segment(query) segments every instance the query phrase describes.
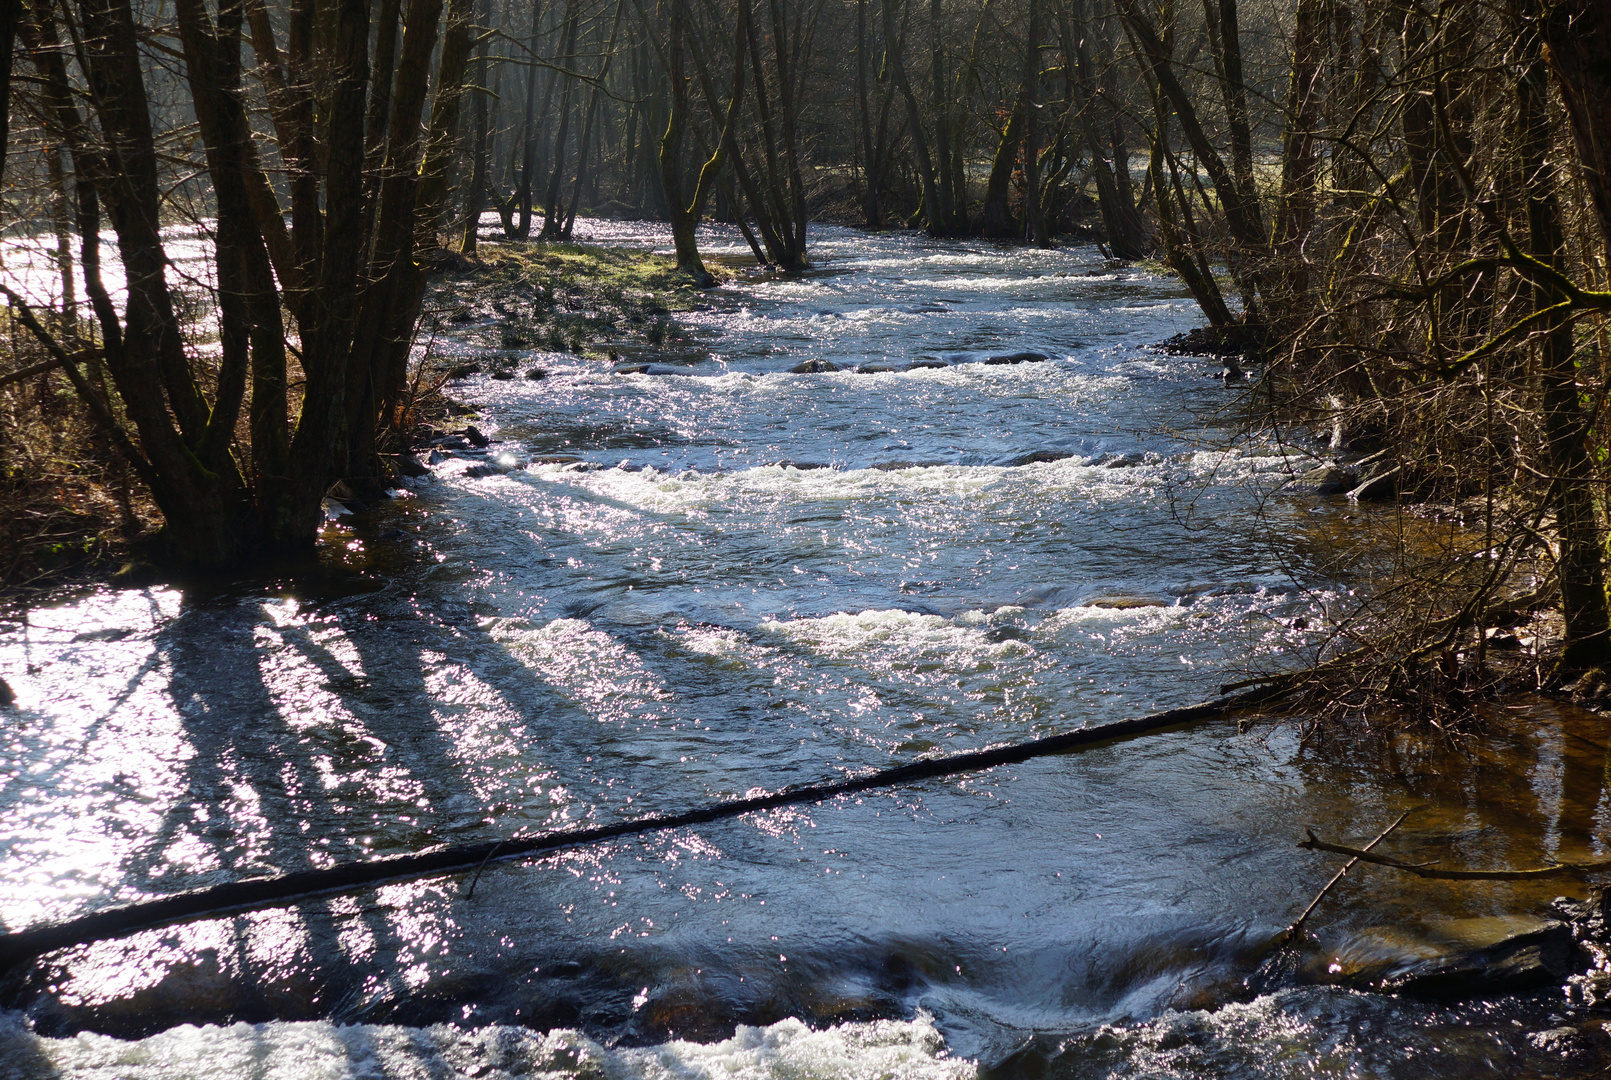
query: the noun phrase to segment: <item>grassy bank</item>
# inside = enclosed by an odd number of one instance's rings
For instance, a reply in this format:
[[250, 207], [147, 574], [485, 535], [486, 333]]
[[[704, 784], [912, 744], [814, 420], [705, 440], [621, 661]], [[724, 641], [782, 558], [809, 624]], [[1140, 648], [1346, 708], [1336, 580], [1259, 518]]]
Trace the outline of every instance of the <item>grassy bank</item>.
[[463, 325], [454, 336], [486, 350], [473, 361], [428, 359], [421, 374], [424, 381], [450, 379], [481, 371], [495, 378], [542, 377], [544, 370], [532, 353], [568, 353], [610, 362], [645, 351], [672, 352], [690, 347], [692, 340], [674, 316], [703, 302], [704, 294], [665, 257], [638, 250], [577, 244], [483, 243], [481, 260], [450, 259], [432, 283], [419, 333], [425, 342], [449, 324]]

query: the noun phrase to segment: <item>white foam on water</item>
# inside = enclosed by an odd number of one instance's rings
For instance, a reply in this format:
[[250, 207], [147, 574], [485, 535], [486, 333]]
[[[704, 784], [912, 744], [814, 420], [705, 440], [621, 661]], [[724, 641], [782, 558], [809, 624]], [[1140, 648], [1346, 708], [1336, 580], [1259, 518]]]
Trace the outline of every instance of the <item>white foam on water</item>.
[[441, 1080], [448, 1078], [574, 1080], [971, 1080], [979, 1074], [974, 1062], [950, 1057], [931, 1017], [840, 1024], [817, 1031], [792, 1018], [764, 1027], [739, 1026], [731, 1038], [709, 1043], [674, 1041], [647, 1047], [609, 1048], [573, 1030], [542, 1032], [504, 1026], [464, 1029], [443, 1025], [428, 1028], [301, 1022], [177, 1027], [140, 1040], [124, 1041], [89, 1033], [61, 1039], [41, 1038], [30, 1031], [19, 1013], [0, 1014], [0, 1080], [216, 1080], [250, 1077], [254, 1080]]
[[822, 617], [762, 622], [760, 629], [787, 637], [832, 655], [847, 655], [871, 648], [887, 649], [905, 654], [992, 657], [1019, 655], [1034, 651], [1020, 641], [993, 642], [985, 630], [976, 625], [964, 625], [937, 615], [918, 613], [897, 609], [837, 613]]

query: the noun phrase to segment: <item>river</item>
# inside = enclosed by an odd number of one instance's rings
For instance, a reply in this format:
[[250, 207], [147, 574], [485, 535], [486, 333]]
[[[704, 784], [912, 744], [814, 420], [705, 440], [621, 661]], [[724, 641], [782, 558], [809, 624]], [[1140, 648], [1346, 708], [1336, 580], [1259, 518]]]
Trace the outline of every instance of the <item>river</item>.
[[[95, 590], [0, 620], [0, 671], [19, 694], [0, 741], [0, 916], [7, 930], [215, 882], [659, 812], [1129, 716], [1212, 697], [1227, 675], [1288, 660], [1359, 581], [1333, 568], [1338, 551], [1365, 549], [1393, 512], [1275, 490], [1323, 451], [1236, 432], [1240, 389], [1210, 377], [1214, 365], [1147, 347], [1198, 322], [1178, 284], [1074, 246], [1042, 251], [823, 228], [813, 234], [814, 271], [796, 280], [742, 271], [684, 320], [699, 342], [677, 374], [616, 375], [594, 358], [533, 352], [547, 379], [454, 383], [493, 447], [450, 455], [380, 508], [331, 523], [321, 569], [218, 587]], [[1473, 1004], [1429, 1004], [1327, 984], [1409, 965], [1543, 907], [1564, 886], [1412, 882], [1373, 869], [1351, 873], [1310, 919], [1311, 941], [1282, 972], [1258, 974], [1269, 944], [1336, 871], [1336, 859], [1295, 849], [1304, 829], [1359, 844], [1411, 810], [1390, 846], [1402, 856], [1485, 864], [1604, 856], [1606, 740], [1593, 718], [1541, 702], [1481, 743], [1402, 737], [1314, 751], [1291, 726], [1207, 724], [970, 775], [763, 814], [262, 913], [173, 927], [53, 954], [0, 986], [0, 1078], [417, 1077], [795, 1078], [1541, 1076], [1566, 1067], [1546, 1032], [1594, 1027], [1555, 990]], [[579, 221], [580, 239], [666, 247], [656, 226]], [[715, 263], [741, 266], [743, 243], [716, 227], [702, 238]], [[472, 323], [433, 342], [446, 355], [476, 356]], [[898, 370], [790, 374], [806, 358]]]

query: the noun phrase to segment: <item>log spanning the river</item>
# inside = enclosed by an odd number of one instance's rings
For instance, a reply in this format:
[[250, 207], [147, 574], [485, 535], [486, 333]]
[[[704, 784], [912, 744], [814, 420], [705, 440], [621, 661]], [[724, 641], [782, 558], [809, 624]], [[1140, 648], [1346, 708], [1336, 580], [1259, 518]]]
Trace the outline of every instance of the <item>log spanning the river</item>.
[[930, 758], [853, 777], [784, 788], [772, 793], [721, 802], [678, 813], [651, 816], [609, 825], [557, 831], [358, 862], [264, 878], [243, 880], [111, 908], [62, 922], [0, 936], [0, 972], [53, 951], [184, 922], [241, 914], [407, 880], [481, 870], [485, 866], [645, 833], [700, 825], [785, 806], [821, 802], [843, 795], [904, 785], [931, 778], [983, 770], [1165, 730], [1226, 715], [1277, 698], [1281, 692], [1262, 689], [1122, 721], [1082, 728], [1022, 743]]

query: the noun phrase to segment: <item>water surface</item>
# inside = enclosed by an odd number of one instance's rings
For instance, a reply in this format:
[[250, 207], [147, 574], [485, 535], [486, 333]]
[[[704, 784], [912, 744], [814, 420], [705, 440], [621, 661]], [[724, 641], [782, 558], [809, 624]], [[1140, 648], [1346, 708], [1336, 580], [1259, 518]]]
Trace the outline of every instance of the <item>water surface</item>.
[[[741, 272], [688, 319], [700, 346], [674, 374], [616, 375], [600, 359], [532, 352], [547, 379], [455, 383], [495, 443], [486, 454], [453, 452], [381, 509], [330, 526], [323, 571], [217, 589], [101, 591], [0, 622], [0, 669], [19, 695], [0, 754], [0, 917], [10, 929], [214, 882], [659, 812], [1124, 717], [1211, 697], [1228, 674], [1299, 655], [1310, 623], [1363, 583], [1330, 570], [1338, 551], [1369, 543], [1385, 522], [1343, 500], [1271, 493], [1319, 453], [1261, 437], [1235, 437], [1237, 391], [1209, 378], [1210, 365], [1145, 347], [1197, 322], [1177, 282], [1105, 263], [1088, 247], [1039, 251], [822, 229], [812, 274], [793, 280]], [[1293, 1075], [1514, 1076], [1556, 1061], [1527, 1034], [1581, 1020], [1548, 997], [1439, 1008], [1315, 984], [1413, 959], [1491, 917], [1538, 909], [1563, 886], [1446, 885], [1355, 872], [1327, 901], [1296, 971], [1248, 989], [1273, 937], [1310, 901], [1336, 863], [1293, 848], [1306, 826], [1357, 843], [1414, 808], [1387, 850], [1485, 865], [1603, 855], [1605, 739], [1594, 721], [1542, 705], [1493, 746], [1412, 740], [1317, 756], [1289, 729], [1212, 724], [971, 775], [605, 845], [467, 876], [437, 879], [66, 950], [9, 980], [0, 1076], [465, 1075], [662, 1076]], [[664, 246], [658, 228], [597, 222], [591, 239]], [[788, 374], [814, 357], [845, 366], [943, 364], [875, 373]], [[437, 338], [440, 352], [476, 356], [496, 323]], [[743, 246], [713, 229], [706, 250], [737, 266]]]

